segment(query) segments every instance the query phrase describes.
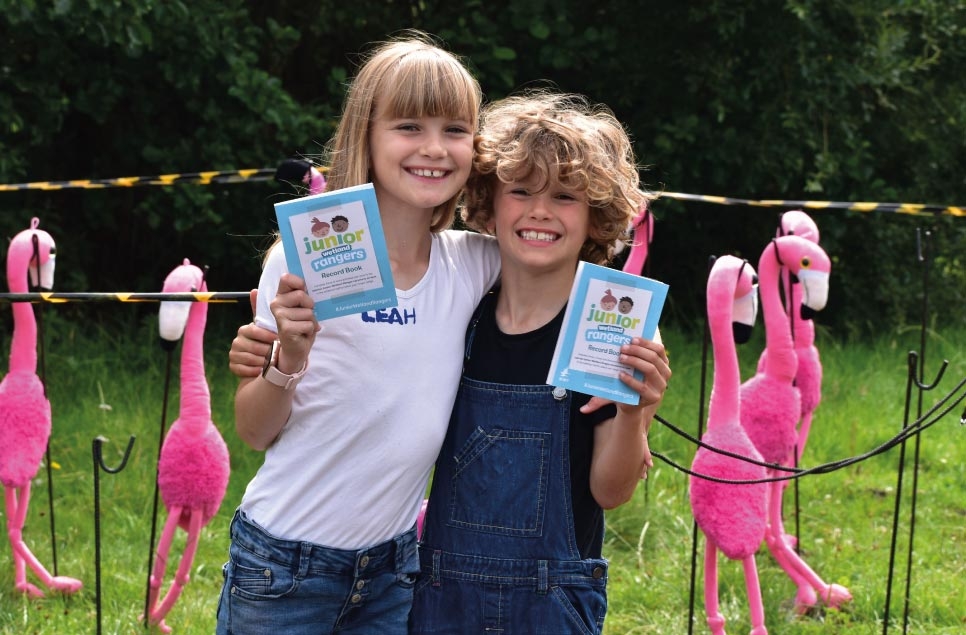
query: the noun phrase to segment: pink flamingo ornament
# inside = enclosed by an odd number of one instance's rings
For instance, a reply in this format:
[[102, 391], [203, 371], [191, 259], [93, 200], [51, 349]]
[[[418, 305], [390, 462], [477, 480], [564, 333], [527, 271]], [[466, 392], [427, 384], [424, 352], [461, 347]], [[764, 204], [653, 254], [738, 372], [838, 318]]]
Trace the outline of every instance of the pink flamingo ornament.
[[[725, 635], [725, 620], [720, 610], [718, 592], [717, 554], [719, 550], [729, 559], [742, 561], [753, 635], [766, 635], [763, 605], [755, 557], [766, 532], [768, 487], [766, 483], [744, 484], [721, 483], [692, 475], [690, 479], [690, 501], [695, 521], [706, 537], [704, 593], [707, 621], [712, 635]], [[757, 293], [755, 272], [750, 265], [733, 256], [722, 256], [714, 262], [707, 284], [707, 309], [714, 359], [714, 376], [706, 431], [701, 440], [712, 447], [760, 461], [761, 457], [741, 425], [739, 410], [740, 374], [735, 342], [746, 342], [757, 313]], [[692, 463], [692, 471], [698, 474], [729, 480], [760, 480], [766, 477], [766, 468], [700, 446]]]
[[313, 195], [324, 191], [326, 184], [324, 177], [320, 171], [308, 161], [303, 159], [289, 158], [281, 162], [276, 170], [275, 179], [280, 182], [284, 182], [293, 184], [300, 183], [308, 187], [308, 194]]
[[[766, 462], [787, 465], [791, 460], [797, 440], [797, 425], [801, 415], [801, 395], [794, 384], [798, 363], [787, 318], [783, 309], [778, 287], [780, 267], [784, 266], [802, 288], [801, 310], [805, 316], [824, 307], [827, 300], [830, 259], [819, 246], [802, 237], [791, 235], [776, 238], [764, 249], [759, 261], [760, 291], [766, 334], [767, 357], [761, 371], [742, 385], [740, 395], [741, 422], [752, 441]], [[802, 613], [817, 604], [819, 596], [828, 606], [837, 607], [852, 599], [847, 589], [839, 585], [825, 583], [788, 544], [781, 530], [782, 481], [770, 483], [766, 542], [773, 556], [797, 586], [795, 609]]]
[[[802, 301], [802, 291], [800, 285], [790, 280], [782, 280], [785, 293], [785, 308], [791, 325], [793, 341], [798, 363], [795, 382], [801, 396], [801, 417], [798, 425], [794, 459], [796, 466], [800, 463], [808, 437], [814, 412], [821, 401], [821, 390], [823, 371], [818, 349], [814, 344], [815, 338], [814, 320], [803, 317], [800, 309]], [[790, 210], [782, 214], [777, 232], [777, 236], [792, 235], [800, 236], [819, 245], [819, 230], [813, 219], [802, 210]], [[781, 533], [793, 548], [797, 542], [796, 537], [785, 533], [782, 521], [775, 528], [776, 533]], [[758, 371], [762, 372], [767, 356], [767, 349], [764, 349], [759, 360]], [[789, 481], [783, 481], [783, 488], [787, 487]]]
[[[31, 483], [44, 456], [51, 431], [51, 408], [42, 382], [37, 375], [37, 326], [32, 306], [27, 302], [14, 302], [12, 306], [14, 322], [9, 371], [0, 384], [0, 479], [4, 487], [8, 537], [12, 546], [15, 569], [15, 589], [32, 597], [44, 597], [44, 591], [27, 581], [26, 570], [28, 566], [47, 588], [72, 594], [83, 586], [79, 580], [62, 576], [52, 576], [33, 554], [23, 539], [23, 530], [30, 499]], [[33, 217], [29, 229], [19, 232], [11, 241], [7, 256], [7, 280], [11, 293], [24, 293], [28, 291], [28, 270], [32, 284], [47, 289], [52, 288], [55, 262], [55, 244], [48, 232], [38, 229], [39, 220]]]
[[649, 253], [649, 246], [653, 239], [654, 227], [654, 220], [646, 203], [645, 203], [636, 217], [632, 220], [631, 227], [633, 231], [633, 240], [630, 251], [622, 269], [623, 271], [641, 276]]
[[[166, 633], [172, 631], [163, 621], [188, 581], [201, 530], [217, 512], [225, 494], [229, 478], [229, 455], [226, 443], [211, 419], [210, 394], [204, 371], [203, 339], [208, 307], [207, 302], [163, 301], [160, 306], [159, 325], [161, 338], [175, 342], [183, 335], [181, 362], [181, 391], [179, 416], [169, 429], [161, 449], [158, 470], [158, 484], [168, 515], [160, 537], [149, 587], [149, 620]], [[163, 292], [207, 292], [203, 271], [185, 259], [182, 265], [174, 269], [166, 278]], [[168, 591], [162, 600], [158, 599], [173, 538], [178, 526], [187, 532], [183, 553], [176, 573]]]

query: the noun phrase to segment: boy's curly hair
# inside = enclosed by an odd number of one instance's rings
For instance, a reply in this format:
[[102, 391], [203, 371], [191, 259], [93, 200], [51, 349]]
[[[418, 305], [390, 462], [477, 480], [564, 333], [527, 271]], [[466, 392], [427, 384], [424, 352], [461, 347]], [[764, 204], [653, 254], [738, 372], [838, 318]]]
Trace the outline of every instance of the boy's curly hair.
[[555, 182], [586, 194], [590, 209], [590, 234], [581, 251], [580, 259], [597, 264], [609, 264], [621, 240], [626, 240], [631, 221], [652, 195], [642, 190], [629, 136], [612, 112], [604, 106], [591, 104], [584, 96], [539, 90], [512, 96], [486, 106], [481, 115], [481, 130], [475, 141], [474, 167], [466, 187], [462, 217], [468, 227], [489, 234], [488, 225], [493, 217], [493, 200], [500, 184], [525, 180], [534, 175], [547, 187]]

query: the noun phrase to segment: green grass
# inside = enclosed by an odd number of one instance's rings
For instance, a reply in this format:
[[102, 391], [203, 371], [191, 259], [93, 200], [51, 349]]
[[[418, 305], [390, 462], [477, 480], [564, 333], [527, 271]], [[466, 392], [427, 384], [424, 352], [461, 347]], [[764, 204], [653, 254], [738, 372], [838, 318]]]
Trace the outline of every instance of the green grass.
[[[76, 596], [29, 600], [13, 592], [13, 573], [9, 545], [0, 546], [0, 634], [96, 633], [92, 440], [104, 436], [103, 459], [110, 468], [119, 465], [130, 434], [137, 437], [126, 468], [117, 474], [100, 473], [102, 622], [103, 634], [144, 633], [137, 617], [142, 613], [166, 360], [157, 342], [156, 323], [150, 310], [119, 328], [74, 325], [49, 309], [45, 312], [47, 381], [54, 414], [53, 461], [59, 573], [83, 579], [85, 586]], [[795, 588], [763, 548], [757, 557], [770, 634], [881, 634], [899, 453], [897, 448], [856, 465], [800, 480], [801, 540], [806, 560], [824, 579], [848, 586], [855, 599], [847, 609], [808, 617], [795, 617], [789, 607]], [[659, 461], [630, 503], [608, 514], [605, 554], [612, 562], [606, 635], [686, 633], [689, 608], [692, 526], [685, 476]], [[909, 633], [962, 633], [966, 625], [966, 600], [961, 581], [966, 573], [966, 429], [959, 425], [960, 405], [921, 437], [921, 463]], [[908, 350], [919, 348], [918, 329], [882, 335], [876, 342], [842, 345], [823, 332], [818, 339], [825, 370], [824, 400], [817, 412], [804, 462], [806, 467], [866, 452], [894, 435], [902, 427]], [[262, 456], [240, 444], [233, 432], [232, 403], [235, 381], [226, 368], [226, 350], [248, 307], [214, 306], [206, 340], [214, 419], [229, 445], [233, 472], [221, 511], [204, 529], [191, 580], [166, 621], [178, 635], [212, 634], [223, 563], [227, 556], [229, 519]], [[697, 338], [665, 331], [674, 373], [661, 416], [692, 433], [697, 430], [700, 401], [701, 345]], [[950, 364], [938, 389], [923, 396], [926, 407], [966, 376], [966, 333], [929, 334], [925, 376], [930, 382], [943, 358]], [[721, 558], [719, 565], [721, 602], [730, 634], [750, 631], [741, 566]], [[36, 479], [25, 536], [40, 560], [51, 563], [46, 471], [41, 469]], [[901, 633], [908, 509], [905, 505], [889, 633]], [[688, 466], [694, 447], [657, 423], [651, 434], [651, 447]], [[751, 372], [762, 343], [759, 338], [739, 350], [745, 377]], [[705, 633], [700, 562], [698, 564], [694, 633]], [[177, 417], [177, 352], [167, 413], [168, 424]], [[793, 530], [793, 488], [786, 492], [786, 523]], [[909, 501], [912, 470], [907, 468], [903, 500]], [[911, 466], [913, 443], [907, 445], [907, 464]]]

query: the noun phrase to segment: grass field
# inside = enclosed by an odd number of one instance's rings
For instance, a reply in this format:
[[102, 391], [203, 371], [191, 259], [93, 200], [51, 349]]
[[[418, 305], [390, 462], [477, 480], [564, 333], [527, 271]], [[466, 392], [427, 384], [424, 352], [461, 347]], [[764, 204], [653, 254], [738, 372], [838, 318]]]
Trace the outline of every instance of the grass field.
[[[100, 473], [101, 579], [101, 625], [103, 634], [141, 634], [152, 508], [167, 358], [159, 346], [154, 315], [144, 309], [119, 328], [98, 327], [97, 310], [86, 325], [73, 324], [48, 307], [45, 311], [45, 368], [55, 421], [51, 442], [59, 574], [81, 578], [86, 586], [76, 596], [29, 600], [15, 593], [9, 544], [0, 546], [0, 634], [97, 633], [93, 439], [102, 435], [104, 462], [111, 468], [120, 464], [130, 435], [136, 438], [126, 467], [117, 474]], [[847, 609], [799, 617], [789, 609], [796, 589], [763, 547], [757, 556], [769, 632], [773, 634], [882, 634], [900, 451], [898, 447], [844, 469], [799, 479], [799, 525], [802, 552], [810, 565], [828, 581], [848, 586], [855, 599]], [[686, 476], [660, 461], [630, 503], [608, 514], [605, 554], [612, 562], [606, 635], [687, 633], [690, 608], [692, 529]], [[962, 403], [922, 435], [908, 634], [950, 634], [966, 632], [966, 466], [966, 427], [959, 425]], [[804, 468], [868, 452], [898, 433], [905, 421], [907, 352], [921, 348], [918, 328], [885, 333], [873, 343], [844, 345], [822, 331], [818, 338], [825, 370], [824, 399], [817, 412], [803, 463]], [[235, 380], [227, 372], [226, 355], [236, 324], [246, 320], [247, 307], [214, 306], [206, 340], [213, 415], [232, 452], [232, 477], [220, 513], [205, 528], [188, 587], [166, 620], [178, 635], [212, 634], [231, 514], [262, 457], [236, 440], [231, 417]], [[701, 339], [670, 331], [664, 333], [675, 373], [660, 415], [691, 433], [697, 432], [701, 402]], [[950, 391], [966, 374], [966, 333], [939, 330], [927, 336], [925, 379], [930, 383], [944, 358], [950, 362], [939, 387], [922, 395], [923, 410]], [[889, 633], [901, 633], [914, 439], [906, 445], [906, 470]], [[750, 631], [740, 565], [720, 559], [721, 604], [732, 634]], [[46, 470], [37, 474], [25, 536], [42, 562], [51, 563]], [[690, 464], [694, 446], [657, 422], [651, 434], [651, 446], [685, 467]], [[693, 633], [705, 633], [702, 592], [702, 567], [698, 562]], [[739, 350], [745, 377], [752, 371], [761, 347], [760, 337]], [[168, 424], [177, 417], [177, 350], [166, 417]], [[786, 491], [786, 524], [792, 531], [796, 525], [793, 486]], [[910, 418], [919, 410], [918, 393], [914, 393]]]

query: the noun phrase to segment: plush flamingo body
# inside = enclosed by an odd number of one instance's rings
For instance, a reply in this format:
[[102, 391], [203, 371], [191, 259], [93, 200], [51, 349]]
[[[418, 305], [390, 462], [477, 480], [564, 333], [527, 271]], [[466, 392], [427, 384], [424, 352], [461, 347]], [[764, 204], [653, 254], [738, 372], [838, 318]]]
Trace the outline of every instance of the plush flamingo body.
[[35, 373], [22, 370], [11, 370], [0, 383], [0, 447], [4, 448], [2, 465], [0, 465], [0, 479], [5, 487], [19, 488], [29, 484], [37, 472], [44, 455], [51, 430], [51, 406], [44, 393], [43, 383]]
[[[26, 574], [28, 566], [45, 586], [53, 590], [73, 593], [82, 587], [80, 580], [61, 576], [52, 576], [33, 554], [23, 539], [23, 530], [29, 505], [31, 481], [36, 474], [43, 458], [52, 429], [51, 408], [42, 382], [37, 375], [37, 326], [32, 306], [25, 302], [15, 302], [12, 306], [14, 321], [14, 331], [11, 346], [9, 371], [0, 384], [0, 480], [4, 488], [8, 536], [12, 547], [15, 570], [15, 589], [34, 597], [43, 597], [44, 591], [27, 581]], [[30, 228], [17, 234], [11, 242], [7, 255], [7, 280], [11, 293], [28, 292], [28, 275], [34, 284], [48, 289], [52, 287], [55, 258], [55, 244], [48, 232], [38, 229], [39, 220], [33, 217]]]
[[[168, 431], [162, 446], [158, 469], [158, 484], [168, 515], [158, 546], [149, 595], [150, 621], [159, 625], [164, 632], [171, 632], [164, 620], [188, 581], [201, 530], [217, 512], [224, 497], [229, 478], [229, 453], [223, 438], [211, 419], [210, 396], [204, 370], [203, 337], [207, 313], [207, 302], [164, 302], [162, 306], [159, 320], [162, 338], [172, 342], [183, 336], [181, 363], [181, 396], [179, 416]], [[206, 291], [203, 272], [186, 259], [183, 264], [171, 272], [164, 282], [164, 293]], [[168, 593], [159, 603], [158, 598], [174, 534], [179, 526], [187, 533], [184, 552]]]

